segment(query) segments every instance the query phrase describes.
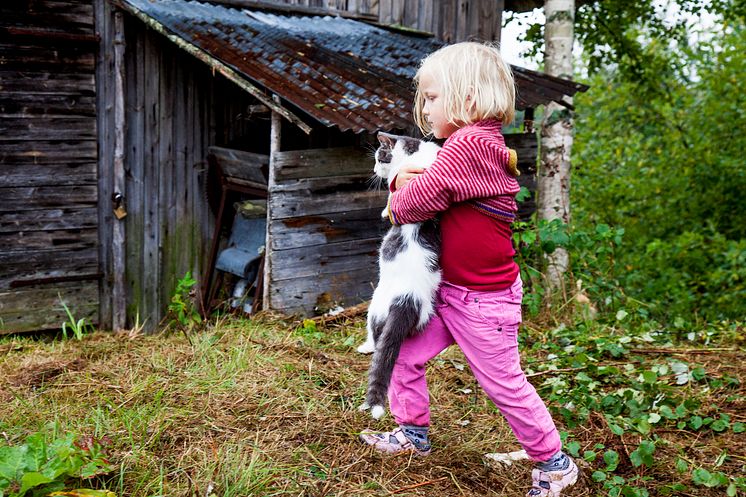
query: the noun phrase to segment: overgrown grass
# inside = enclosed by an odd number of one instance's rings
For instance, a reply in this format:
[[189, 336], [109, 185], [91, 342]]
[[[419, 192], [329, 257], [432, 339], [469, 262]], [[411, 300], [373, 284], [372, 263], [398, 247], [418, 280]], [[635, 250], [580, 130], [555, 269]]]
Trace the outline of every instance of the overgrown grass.
[[[363, 401], [368, 358], [353, 352], [365, 335], [363, 319], [319, 327], [265, 315], [253, 321], [221, 318], [191, 336], [191, 344], [183, 334], [146, 336], [93, 333], [80, 341], [34, 340], [17, 336], [0, 341], [0, 432], [9, 446], [22, 443], [29, 434], [42, 433], [49, 437], [67, 433], [107, 441], [108, 461], [117, 469], [105, 476], [69, 485], [107, 488], [122, 496], [243, 496], [302, 495], [523, 496], [530, 481], [530, 463], [497, 468], [486, 462], [482, 454], [519, 449], [509, 428], [476, 384], [460, 352], [454, 347], [434, 360], [428, 369], [433, 411], [432, 441], [436, 450], [428, 458], [384, 457], [359, 444], [357, 434], [366, 427], [385, 429], [393, 425], [390, 416], [377, 423], [356, 409]], [[743, 492], [746, 449], [741, 431], [745, 420], [743, 324], [721, 323], [695, 334], [648, 330], [629, 331], [622, 324], [575, 320], [570, 313], [563, 323], [545, 318], [526, 323], [522, 337], [526, 370], [544, 398], [550, 403], [568, 446], [583, 465], [583, 478], [567, 496], [610, 495], [693, 495], [705, 497]]]

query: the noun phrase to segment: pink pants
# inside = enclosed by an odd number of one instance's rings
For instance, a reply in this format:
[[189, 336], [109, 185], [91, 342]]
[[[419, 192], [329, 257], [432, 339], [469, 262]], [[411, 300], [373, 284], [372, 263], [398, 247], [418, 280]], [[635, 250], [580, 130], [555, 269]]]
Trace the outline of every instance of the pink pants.
[[519, 276], [510, 289], [493, 292], [478, 292], [444, 282], [439, 290], [436, 301], [436, 313], [421, 334], [405, 339], [396, 363], [388, 393], [391, 412], [399, 425], [430, 426], [429, 398], [425, 374], [425, 363], [455, 342], [461, 348], [478, 382], [506, 419], [520, 443], [531, 458], [537, 461], [545, 461], [562, 449], [560, 438], [550, 414], [534, 388], [527, 380], [521, 368], [517, 340], [517, 333], [521, 319], [522, 281]]

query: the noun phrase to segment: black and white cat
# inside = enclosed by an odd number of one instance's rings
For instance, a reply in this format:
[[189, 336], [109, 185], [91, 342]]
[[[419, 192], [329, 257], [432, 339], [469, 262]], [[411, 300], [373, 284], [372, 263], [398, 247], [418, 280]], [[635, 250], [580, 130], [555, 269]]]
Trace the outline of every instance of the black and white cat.
[[[368, 388], [363, 409], [371, 408], [371, 416], [377, 419], [384, 415], [387, 392], [395, 364], [403, 339], [423, 329], [433, 314], [435, 294], [442, 278], [439, 263], [440, 233], [435, 219], [422, 222], [391, 227], [383, 239], [379, 254], [379, 281], [369, 305], [367, 320], [367, 340], [356, 349], [362, 353], [373, 353], [369, 374]], [[375, 154], [375, 174], [391, 183], [405, 163], [423, 167], [431, 166], [441, 148], [434, 143], [408, 137], [378, 133], [380, 145]], [[383, 209], [382, 218], [388, 220], [388, 209]]]

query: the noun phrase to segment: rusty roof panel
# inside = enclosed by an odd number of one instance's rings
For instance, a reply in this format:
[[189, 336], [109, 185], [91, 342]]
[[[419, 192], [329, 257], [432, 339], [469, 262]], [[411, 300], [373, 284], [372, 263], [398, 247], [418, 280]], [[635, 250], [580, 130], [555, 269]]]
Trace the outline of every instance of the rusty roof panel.
[[[322, 124], [356, 132], [401, 129], [412, 125], [413, 78], [421, 58], [443, 45], [435, 39], [410, 36], [390, 31], [355, 20], [329, 16], [283, 15], [186, 0], [121, 0], [121, 4], [140, 11], [174, 34], [232, 68], [271, 94], [276, 94]], [[573, 94], [585, 88], [573, 82], [514, 67], [518, 92], [517, 107], [532, 107]]]

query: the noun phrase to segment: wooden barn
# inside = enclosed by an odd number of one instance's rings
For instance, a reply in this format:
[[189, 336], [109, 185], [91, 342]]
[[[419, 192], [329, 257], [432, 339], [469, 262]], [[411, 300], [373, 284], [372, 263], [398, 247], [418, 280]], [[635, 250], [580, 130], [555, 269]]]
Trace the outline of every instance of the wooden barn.
[[[498, 39], [503, 1], [342, 0], [317, 6], [236, 0], [4, 0], [0, 7], [0, 334], [59, 327], [66, 318], [63, 302], [75, 315], [107, 329], [121, 329], [138, 321], [153, 330], [163, 317], [179, 279], [189, 272], [200, 282], [202, 304], [209, 306], [223, 281], [219, 262], [232, 242], [231, 227], [245, 202], [262, 206], [252, 239], [265, 242], [256, 255], [255, 306], [305, 315], [330, 304], [353, 305], [369, 298], [376, 279], [376, 250], [386, 226], [378, 220], [386, 193], [369, 188], [376, 131], [411, 133], [412, 77], [421, 58], [446, 42], [467, 39]], [[582, 91], [584, 86], [515, 67], [520, 109], [526, 110], [526, 128], [508, 137], [508, 144], [518, 149], [523, 181], [531, 188], [537, 141], [530, 124], [534, 107]]]

